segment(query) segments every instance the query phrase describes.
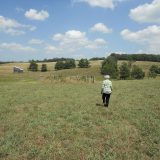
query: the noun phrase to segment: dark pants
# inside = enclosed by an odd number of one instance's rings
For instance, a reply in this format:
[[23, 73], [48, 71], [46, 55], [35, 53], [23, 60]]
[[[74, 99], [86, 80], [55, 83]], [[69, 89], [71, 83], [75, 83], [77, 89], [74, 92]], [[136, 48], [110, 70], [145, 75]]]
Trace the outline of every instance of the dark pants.
[[106, 105], [108, 108], [110, 96], [112, 94], [108, 94], [104, 93], [102, 95], [102, 99], [105, 107]]

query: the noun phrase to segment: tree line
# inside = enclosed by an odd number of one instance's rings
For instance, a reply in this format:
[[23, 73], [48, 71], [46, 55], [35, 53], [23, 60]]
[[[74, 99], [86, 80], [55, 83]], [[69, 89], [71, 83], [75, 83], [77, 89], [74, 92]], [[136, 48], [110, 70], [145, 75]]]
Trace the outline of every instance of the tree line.
[[61, 61], [74, 60], [73, 58], [67, 58], [61, 57], [63, 58], [53, 58], [49, 59], [37, 60], [33, 60], [36, 62], [56, 62]]
[[160, 55], [150, 54], [120, 54], [112, 53], [110, 56], [114, 57], [118, 60], [127, 60], [132, 61], [130, 60], [135, 61], [149, 61], [156, 62], [160, 62]]

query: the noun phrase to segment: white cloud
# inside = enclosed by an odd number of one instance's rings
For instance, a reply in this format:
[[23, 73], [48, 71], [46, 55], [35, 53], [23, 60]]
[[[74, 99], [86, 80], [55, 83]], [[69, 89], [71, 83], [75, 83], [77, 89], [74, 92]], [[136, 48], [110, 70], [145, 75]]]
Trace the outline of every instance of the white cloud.
[[63, 34], [59, 34], [61, 33], [56, 34], [53, 36], [53, 40], [58, 41], [59, 43], [59, 47], [62, 49], [68, 49], [69, 51], [73, 51], [78, 49], [87, 44], [85, 43], [88, 43], [88, 38], [87, 40], [86, 34], [87, 33], [75, 30], [70, 30], [66, 32]]
[[18, 43], [1, 43], [0, 46], [1, 49], [4, 49], [16, 52], [34, 52], [37, 50], [29, 46], [24, 46]]
[[107, 44], [105, 40], [100, 38], [97, 39], [93, 41], [90, 41], [86, 47], [86, 48], [93, 49], [97, 49], [102, 47], [106, 45]]
[[55, 46], [51, 45], [47, 45], [44, 49], [47, 53], [53, 53], [58, 51], [58, 50]]
[[98, 49], [102, 47], [106, 46], [106, 41], [104, 39], [98, 38], [94, 40], [89, 40], [85, 32], [83, 32], [76, 30], [70, 30], [64, 33], [65, 34], [58, 33], [52, 36], [53, 40], [57, 42], [58, 44], [58, 45], [53, 47], [56, 47], [52, 49], [53, 48], [49, 49], [52, 51], [52, 50], [57, 52], [66, 53], [64, 52], [71, 53], [79, 51], [77, 50], [92, 49], [90, 50]]
[[49, 13], [46, 11], [42, 10], [38, 12], [38, 11], [34, 9], [30, 9], [29, 11], [26, 11], [25, 15], [28, 19], [33, 20], [38, 20], [43, 21], [49, 17]]
[[143, 22], [152, 23], [160, 23], [160, 0], [153, 0], [153, 2], [149, 4], [150, 3], [142, 4], [144, 5], [139, 5], [139, 6], [135, 8], [130, 10], [130, 15], [129, 13], [130, 18], [138, 22], [145, 23]]
[[32, 44], [41, 44], [45, 41], [38, 39], [32, 39], [27, 43]]
[[159, 39], [160, 35], [160, 26], [154, 25], [152, 26], [150, 26], [142, 30], [141, 30], [134, 32], [127, 29], [125, 29], [121, 32], [121, 36], [126, 40], [137, 43], [143, 45], [145, 45], [149, 52], [155, 53], [159, 53], [160, 51], [160, 43]]
[[117, 4], [117, 3], [122, 2], [127, 0], [73, 0], [73, 3], [79, 3], [83, 2], [88, 4], [92, 7], [96, 7], [107, 8], [114, 9]]
[[13, 19], [6, 18], [2, 16], [0, 16], [0, 32], [5, 32], [3, 33], [9, 34], [14, 36], [15, 35], [21, 35], [25, 34], [26, 30], [34, 31], [36, 28], [35, 26], [27, 25], [22, 24]]
[[107, 26], [102, 23], [98, 23], [94, 25], [90, 30], [93, 32], [98, 32], [107, 33], [111, 33], [112, 31], [113, 30], [107, 27]]
[[53, 36], [53, 40], [58, 41], [63, 39], [63, 35], [59, 33], [58, 33]]

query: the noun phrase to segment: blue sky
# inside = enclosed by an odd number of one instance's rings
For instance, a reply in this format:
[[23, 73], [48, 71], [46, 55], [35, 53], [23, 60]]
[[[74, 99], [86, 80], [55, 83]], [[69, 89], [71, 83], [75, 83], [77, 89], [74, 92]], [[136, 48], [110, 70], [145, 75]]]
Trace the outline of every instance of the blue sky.
[[143, 53], [160, 54], [160, 0], [37, 0], [1, 0], [0, 11], [0, 61], [25, 61], [33, 59], [39, 59], [59, 57], [70, 57], [78, 59], [83, 58], [100, 57], [104, 57], [113, 52], [120, 53]]

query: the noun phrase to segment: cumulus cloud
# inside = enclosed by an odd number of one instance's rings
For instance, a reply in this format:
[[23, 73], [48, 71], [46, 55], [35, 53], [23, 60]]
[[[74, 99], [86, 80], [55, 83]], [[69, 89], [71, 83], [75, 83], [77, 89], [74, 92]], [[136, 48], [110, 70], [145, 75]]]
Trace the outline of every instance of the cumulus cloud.
[[152, 23], [160, 23], [160, 0], [153, 0], [153, 2], [149, 4], [150, 3], [146, 3], [135, 8], [130, 10], [130, 15], [129, 13], [130, 18], [138, 22], [145, 23], [143, 22]]
[[123, 29], [125, 30], [121, 31], [121, 36], [126, 40], [137, 43], [143, 45], [145, 45], [149, 52], [155, 53], [159, 53], [160, 51], [160, 43], [159, 39], [160, 35], [160, 26], [154, 25], [152, 26], [150, 26], [142, 30], [136, 31], [135, 32], [133, 31], [127, 30], [129, 29]]
[[26, 33], [26, 30], [34, 31], [36, 28], [35, 26], [29, 25], [25, 25], [20, 23], [13, 19], [5, 18], [7, 17], [0, 16], [0, 32], [5, 32], [3, 33], [9, 34], [14, 36], [15, 35], [22, 35]]
[[97, 39], [93, 41], [89, 41], [88, 44], [87, 46], [86, 44], [86, 48], [93, 49], [97, 49], [102, 47], [106, 45], [107, 44], [105, 40], [100, 38]]
[[30, 9], [30, 10], [25, 12], [25, 17], [31, 20], [38, 20], [43, 21], [49, 17], [49, 13], [47, 11], [43, 10], [42, 10], [38, 12], [38, 11], [34, 9]]
[[125, 1], [126, 0], [73, 0], [73, 3], [79, 3], [83, 2], [86, 3], [92, 7], [96, 7], [107, 8], [114, 9], [117, 4], [117, 3]]
[[0, 43], [0, 48], [3, 49], [4, 49], [16, 52], [34, 52], [37, 50], [29, 46], [24, 46], [18, 43]]
[[107, 26], [102, 23], [98, 23], [94, 25], [90, 30], [93, 32], [98, 32], [107, 33], [111, 33], [112, 31], [113, 30], [107, 27]]
[[38, 39], [32, 39], [27, 43], [32, 44], [41, 44], [45, 41]]
[[[70, 30], [64, 33], [65, 34], [58, 33], [54, 35], [53, 36], [53, 40], [59, 43], [58, 44], [56, 47], [56, 51], [63, 52], [67, 51], [68, 52], [74, 52], [78, 50], [85, 49], [97, 49], [105, 46], [106, 45], [106, 41], [104, 39], [98, 38], [94, 40], [89, 40], [85, 32], [83, 32], [76, 30]], [[55, 51], [55, 48], [54, 49]]]
[[63, 34], [59, 34], [61, 33], [56, 34], [53, 36], [53, 40], [58, 41], [59, 41], [59, 47], [64, 49], [68, 49], [70, 51], [74, 51], [76, 48], [76, 51], [79, 47], [80, 48], [88, 43], [88, 40], [86, 36], [86, 33], [84, 32], [79, 31], [75, 30], [70, 30], [66, 32]]
[[43, 49], [48, 53], [53, 53], [58, 51], [58, 47], [57, 49], [54, 45], [49, 45], [49, 44]]

